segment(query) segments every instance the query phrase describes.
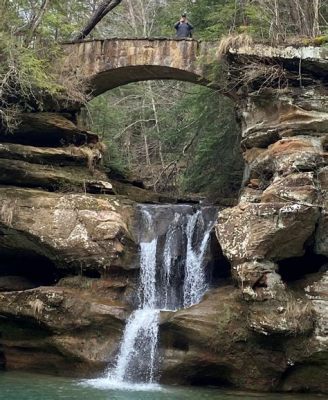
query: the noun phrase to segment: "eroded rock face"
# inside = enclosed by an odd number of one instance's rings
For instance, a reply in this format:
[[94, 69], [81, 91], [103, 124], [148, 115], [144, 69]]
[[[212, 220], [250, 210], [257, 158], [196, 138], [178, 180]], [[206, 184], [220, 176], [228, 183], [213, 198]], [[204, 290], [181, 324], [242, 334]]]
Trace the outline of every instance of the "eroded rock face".
[[304, 253], [304, 242], [313, 234], [319, 215], [318, 208], [295, 203], [290, 204], [278, 203], [259, 203], [261, 204], [248, 203], [229, 209], [223, 210], [219, 215], [218, 223], [216, 227], [218, 239], [226, 255], [233, 265], [237, 265], [243, 262], [253, 260], [271, 260], [275, 261], [291, 257], [302, 256]]
[[[299, 269], [311, 272], [319, 271], [309, 264], [316, 262], [308, 258], [309, 265], [302, 265], [302, 257], [305, 252], [315, 255], [328, 256], [328, 242], [327, 238], [328, 222], [327, 170], [328, 94], [326, 87], [320, 84], [302, 88], [290, 85], [288, 89], [270, 88], [249, 93], [246, 99], [241, 101], [240, 106], [243, 123], [242, 143], [246, 164], [244, 186], [237, 207], [220, 211], [216, 228], [217, 237], [224, 253], [232, 265], [232, 276], [239, 287], [243, 301], [239, 299], [239, 307], [245, 307], [244, 311], [240, 310], [239, 319], [246, 312], [248, 321], [238, 321], [240, 325], [247, 326], [244, 342], [237, 344], [245, 347], [241, 352], [253, 351], [248, 367], [243, 366], [234, 351], [237, 347], [225, 351], [236, 356], [235, 365], [239, 365], [239, 371], [250, 368], [251, 377], [245, 371], [240, 381], [251, 390], [256, 384], [288, 391], [306, 390], [327, 392], [328, 361], [327, 318], [328, 313], [326, 272], [315, 274], [302, 281], [292, 282], [281, 280], [279, 263], [283, 261], [285, 280], [289, 260], [299, 260]], [[233, 370], [228, 362], [223, 369], [223, 375], [228, 381], [235, 380]], [[174, 328], [186, 335], [182, 321], [177, 317], [172, 318]], [[255, 358], [262, 367], [261, 372], [251, 365]], [[268, 370], [273, 381], [265, 383], [265, 374]], [[222, 367], [222, 359], [213, 363]], [[261, 353], [265, 347], [267, 353], [262, 358]], [[220, 343], [227, 347], [224, 337]], [[326, 261], [322, 256], [321, 265]], [[255, 376], [257, 383], [251, 380]]]
[[[83, 376], [87, 376], [97, 371], [101, 371], [115, 355], [129, 307], [126, 302], [107, 298], [97, 285], [93, 286], [94, 282], [90, 280], [81, 288], [70, 288], [62, 286], [54, 287], [41, 287], [37, 289], [0, 294], [0, 325], [2, 350], [5, 354], [6, 368], [44, 372]], [[103, 281], [103, 287], [107, 286], [108, 294], [114, 285], [109, 281]]]
[[12, 133], [7, 133], [0, 131], [0, 142], [7, 143], [13, 143], [31, 146], [48, 147], [59, 147], [71, 145], [77, 146], [86, 145], [92, 143], [97, 143], [99, 140], [98, 136], [82, 129], [79, 129], [72, 120], [72, 116], [58, 113], [41, 112], [43, 113], [24, 113], [19, 116], [20, 123], [16, 130]]
[[291, 88], [284, 90], [273, 90], [270, 88], [260, 93], [249, 94], [246, 101], [243, 106], [243, 118], [244, 124], [242, 144], [248, 148], [258, 147], [259, 148], [264, 148], [282, 138], [287, 137], [302, 135], [318, 136], [327, 132], [328, 122], [327, 104], [328, 104], [327, 98], [323, 92], [321, 87], [315, 87], [311, 86], [310, 88]]
[[136, 248], [128, 228], [129, 219], [133, 209], [127, 204], [122, 203], [114, 197], [108, 197], [74, 194], [50, 193], [36, 190], [1, 187], [0, 192], [0, 201], [1, 205], [0, 214], [0, 247], [2, 252], [19, 252], [34, 253], [46, 256], [56, 264], [58, 269], [74, 271], [85, 270], [94, 270], [102, 274], [113, 268], [133, 268], [137, 262], [135, 258]]
[[[314, 331], [309, 335], [304, 348], [304, 352], [301, 362], [297, 362], [292, 353], [290, 365], [283, 377], [280, 386], [282, 390], [289, 391], [301, 390], [302, 391], [327, 392], [328, 360], [327, 362], [328, 346], [327, 334], [328, 332], [328, 315], [327, 310], [328, 306], [327, 277], [327, 265], [319, 273], [309, 275], [304, 279], [298, 282], [297, 288], [306, 293], [307, 303], [306, 307], [311, 307], [314, 323]], [[298, 303], [294, 303], [294, 307], [299, 311], [305, 306]], [[304, 322], [301, 318], [298, 325], [304, 327]]]
[[[327, 392], [327, 273], [323, 271], [305, 283], [283, 282], [279, 272], [279, 263], [302, 255], [309, 250], [328, 257], [328, 197], [327, 134], [328, 130], [327, 89], [318, 82], [308, 83], [306, 88], [299, 87], [298, 75], [288, 89], [270, 88], [264, 91], [248, 88], [247, 95], [240, 98], [239, 107], [243, 123], [243, 147], [246, 164], [245, 184], [237, 206], [220, 211], [216, 231], [222, 250], [232, 267], [232, 277], [239, 287], [225, 285], [209, 292], [200, 304], [174, 313], [162, 313], [160, 350], [163, 357], [162, 381], [173, 383], [230, 385], [253, 390], [309, 390]], [[0, 364], [9, 369], [24, 369], [87, 375], [104, 370], [115, 358], [126, 319], [131, 311], [135, 293], [139, 250], [133, 240], [131, 220], [134, 204], [117, 196], [93, 195], [87, 193], [112, 193], [111, 185], [98, 167], [101, 156], [96, 137], [89, 132], [79, 129], [69, 116], [44, 113], [23, 116], [22, 124], [12, 137], [0, 133], [1, 182], [0, 193], [0, 329]], [[111, 51], [107, 41], [76, 45], [86, 58], [94, 46], [103, 53], [99, 66], [91, 58], [85, 67], [87, 75], [93, 76], [98, 92], [131, 79], [131, 70], [108, 76], [106, 58]], [[169, 77], [171, 71], [164, 66], [149, 70], [142, 65], [137, 70], [141, 79], [154, 72], [159, 73], [158, 77]], [[143, 191], [118, 185], [116, 192], [133, 196], [136, 201], [145, 199]], [[170, 54], [180, 54], [183, 49], [196, 49], [194, 41], [185, 41]], [[186, 67], [176, 78], [191, 79]], [[167, 44], [148, 43], [146, 52], [156, 44], [163, 49]], [[158, 195], [151, 195], [146, 201], [159, 201]], [[20, 273], [35, 267], [35, 275]], [[48, 280], [40, 276], [42, 270], [52, 277]], [[130, 44], [126, 42], [119, 45], [125, 50]], [[142, 63], [144, 59], [136, 54], [134, 58]]]
[[[283, 301], [273, 299], [264, 303], [241, 301], [239, 290], [229, 285], [210, 292], [202, 303], [185, 310], [163, 316], [161, 327], [161, 343], [163, 351], [164, 361], [162, 368], [162, 378], [164, 382], [173, 383], [231, 385], [252, 390], [268, 391], [277, 390], [282, 387], [287, 388], [285, 377], [293, 364], [305, 369], [311, 368], [311, 358], [315, 353], [314, 348], [310, 349], [305, 346], [314, 330], [314, 321], [310, 303], [307, 299], [298, 297], [293, 294]], [[318, 386], [323, 392], [328, 390], [325, 369], [316, 376], [316, 381], [295, 383], [293, 390], [300, 390], [307, 385], [311, 389]]]
[[20, 115], [20, 123], [14, 132], [8, 133], [0, 129], [0, 185], [10, 185], [22, 187], [39, 188], [50, 191], [73, 192], [105, 193], [114, 194], [113, 187], [101, 167], [102, 154], [105, 146], [99, 142], [98, 136], [88, 131], [81, 129], [72, 121], [73, 117], [65, 114], [44, 112], [42, 113], [26, 113]]
[[[294, 257], [301, 257], [307, 248], [314, 249], [318, 254], [327, 255], [326, 225], [326, 172], [328, 157], [326, 150], [326, 132], [328, 131], [327, 94], [326, 88], [320, 84], [303, 88], [297, 87], [290, 83], [289, 89], [267, 88], [261, 91], [249, 92], [247, 98], [240, 101], [240, 108], [243, 124], [242, 143], [246, 165], [245, 184], [237, 207], [220, 212], [216, 229], [218, 238], [224, 253], [232, 264], [235, 272], [234, 277], [245, 292], [254, 290], [254, 281], [260, 283], [258, 290], [262, 291], [263, 277], [262, 265]], [[246, 273], [241, 272], [243, 263], [247, 263]], [[272, 275], [268, 282], [276, 281], [276, 276]], [[295, 70], [291, 67], [290, 74]], [[253, 276], [250, 281], [247, 276]]]

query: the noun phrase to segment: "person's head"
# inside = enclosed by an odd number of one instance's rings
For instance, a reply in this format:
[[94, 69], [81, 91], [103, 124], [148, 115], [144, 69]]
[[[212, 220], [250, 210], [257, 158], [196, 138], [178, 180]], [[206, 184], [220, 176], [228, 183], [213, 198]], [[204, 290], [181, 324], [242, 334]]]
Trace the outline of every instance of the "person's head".
[[187, 16], [186, 13], [183, 13], [181, 16], [181, 21], [185, 22], [187, 20]]

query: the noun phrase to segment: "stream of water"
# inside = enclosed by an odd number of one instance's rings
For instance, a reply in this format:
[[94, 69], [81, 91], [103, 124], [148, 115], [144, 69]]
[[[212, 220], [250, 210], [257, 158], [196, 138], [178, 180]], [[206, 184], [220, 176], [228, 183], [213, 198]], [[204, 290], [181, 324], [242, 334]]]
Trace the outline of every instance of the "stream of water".
[[122, 389], [118, 390], [105, 388], [101, 389], [92, 387], [86, 382], [74, 379], [24, 373], [6, 372], [0, 372], [0, 400], [79, 400], [83, 399], [102, 400], [198, 400], [291, 400], [323, 400], [325, 396], [306, 394], [300, 394], [286, 395], [288, 394], [251, 393], [221, 390], [208, 388], [182, 387], [170, 387], [162, 386], [152, 390], [139, 386], [136, 390]]

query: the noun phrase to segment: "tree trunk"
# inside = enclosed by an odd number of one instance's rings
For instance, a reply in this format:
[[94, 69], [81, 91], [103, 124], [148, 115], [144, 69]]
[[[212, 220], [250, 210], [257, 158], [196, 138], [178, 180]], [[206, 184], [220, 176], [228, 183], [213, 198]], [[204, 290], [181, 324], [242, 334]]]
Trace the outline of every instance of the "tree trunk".
[[121, 0], [103, 0], [98, 7], [94, 13], [90, 18], [86, 25], [81, 31], [81, 32], [73, 39], [77, 41], [79, 40], [83, 40], [108, 13], [116, 7], [123, 1]]
[[28, 46], [31, 42], [35, 33], [37, 30], [42, 21], [42, 19], [45, 13], [46, 12], [50, 2], [49, 0], [43, 0], [40, 9], [38, 13], [33, 15], [31, 20], [29, 23], [28, 29], [25, 40], [24, 41], [25, 46]]
[[313, 37], [319, 36], [321, 32], [320, 31], [319, 14], [320, 6], [320, 0], [314, 0], [314, 16], [313, 27], [313, 31], [312, 33]]

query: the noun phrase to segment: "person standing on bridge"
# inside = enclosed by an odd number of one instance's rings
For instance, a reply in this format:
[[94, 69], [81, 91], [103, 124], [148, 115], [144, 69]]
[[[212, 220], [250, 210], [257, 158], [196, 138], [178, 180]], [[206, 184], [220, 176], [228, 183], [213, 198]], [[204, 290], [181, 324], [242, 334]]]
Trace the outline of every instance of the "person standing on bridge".
[[174, 27], [175, 27], [176, 31], [176, 36], [179, 38], [191, 38], [192, 36], [192, 30], [194, 29], [187, 19], [187, 17], [185, 13], [181, 15], [180, 21], [177, 22]]

